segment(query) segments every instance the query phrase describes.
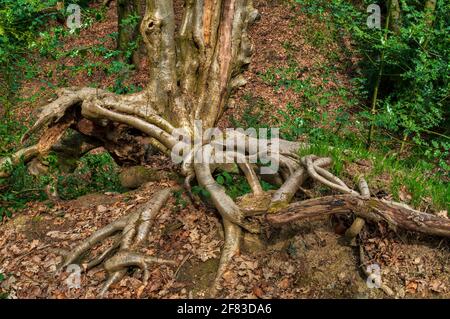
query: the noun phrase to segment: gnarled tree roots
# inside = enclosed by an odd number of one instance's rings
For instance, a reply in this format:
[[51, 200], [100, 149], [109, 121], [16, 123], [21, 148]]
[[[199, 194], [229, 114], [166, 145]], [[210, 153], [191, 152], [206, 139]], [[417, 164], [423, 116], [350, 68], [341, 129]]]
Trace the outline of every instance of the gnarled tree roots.
[[107, 249], [93, 259], [83, 264], [84, 272], [102, 263], [107, 273], [108, 277], [103, 287], [100, 292], [101, 297], [108, 290], [110, 286], [117, 282], [126, 274], [129, 267], [139, 267], [143, 272], [143, 282], [145, 286], [148, 282], [149, 276], [148, 266], [153, 263], [162, 264], [175, 265], [174, 261], [166, 260], [137, 253], [140, 246], [144, 244], [148, 236], [151, 226], [159, 211], [167, 200], [171, 193], [170, 188], [156, 192], [147, 203], [141, 205], [131, 214], [123, 217], [103, 228], [95, 232], [70, 252], [65, 255], [65, 259], [61, 267], [63, 269], [71, 264], [79, 262], [83, 255], [90, 249], [102, 241], [109, 237], [114, 236], [113, 244]]
[[[80, 149], [79, 155], [101, 144], [120, 162], [145, 160], [149, 149], [169, 154], [179, 142], [191, 145], [197, 131], [196, 120], [202, 120], [205, 129], [213, 128], [224, 112], [232, 91], [246, 83], [242, 72], [249, 63], [253, 48], [248, 35], [248, 28], [260, 17], [251, 0], [186, 0], [180, 23], [176, 28], [173, 0], [146, 0], [146, 10], [140, 26], [141, 35], [147, 49], [150, 81], [143, 92], [119, 96], [107, 91], [93, 88], [68, 88], [57, 91], [58, 98], [45, 107], [33, 127], [24, 135], [22, 142], [41, 129], [46, 129], [37, 143], [0, 160], [0, 177], [8, 176], [10, 167], [22, 159], [26, 161], [62, 147], [56, 145], [68, 128], [74, 129], [90, 140], [89, 145]], [[225, 239], [216, 279], [212, 288], [212, 296], [216, 293], [223, 273], [232, 258], [239, 250], [239, 242], [242, 231], [258, 232], [260, 226], [252, 216], [265, 214], [270, 225], [279, 225], [312, 216], [353, 212], [357, 217], [345, 235], [354, 239], [364, 226], [365, 220], [385, 221], [392, 226], [434, 235], [450, 237], [450, 221], [417, 211], [403, 204], [373, 198], [364, 179], [359, 177], [359, 192], [351, 188], [324, 168], [331, 164], [331, 159], [312, 155], [299, 158], [298, 151], [306, 145], [284, 140], [269, 140], [264, 144], [257, 138], [238, 131], [228, 132], [222, 135], [206, 137], [188, 153], [184, 155], [180, 170], [186, 178], [185, 186], [188, 191], [195, 180], [210, 194], [211, 200], [223, 219]], [[128, 267], [140, 267], [144, 274], [144, 281], [148, 280], [147, 266], [151, 263], [174, 263], [138, 254], [138, 248], [145, 242], [153, 219], [170, 194], [168, 189], [156, 193], [148, 202], [133, 213], [118, 220], [93, 234], [67, 255], [63, 267], [80, 260], [87, 250], [108, 237], [115, 235], [114, 244], [86, 265], [86, 270], [102, 263], [109, 276], [101, 293], [125, 275]], [[247, 180], [252, 191], [235, 202], [212, 177], [217, 168], [225, 169], [234, 163]], [[328, 196], [290, 203], [308, 178], [329, 187], [342, 195]], [[269, 174], [262, 174], [257, 169], [262, 156], [279, 164], [279, 169]], [[281, 186], [273, 193], [264, 192], [259, 179]], [[191, 141], [180, 141], [174, 132], [182, 128]], [[246, 147], [230, 149], [224, 148], [232, 141], [239, 141]]]

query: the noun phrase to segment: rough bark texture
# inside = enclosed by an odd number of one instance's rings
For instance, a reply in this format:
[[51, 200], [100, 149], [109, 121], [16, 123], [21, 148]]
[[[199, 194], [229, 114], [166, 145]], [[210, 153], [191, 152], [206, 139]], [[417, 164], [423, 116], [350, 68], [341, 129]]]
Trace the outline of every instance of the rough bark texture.
[[390, 18], [390, 28], [394, 33], [398, 33], [400, 29], [400, 25], [401, 21], [400, 22], [401, 17], [400, 16], [401, 12], [400, 5], [398, 0], [391, 0], [391, 4], [390, 13], [391, 17]]
[[273, 224], [283, 224], [292, 222], [301, 219], [333, 214], [354, 213], [358, 216], [377, 222], [383, 220], [393, 227], [439, 236], [450, 237], [450, 220], [438, 217], [434, 215], [420, 212], [413, 209], [403, 204], [375, 198], [365, 198], [360, 196], [346, 195], [336, 195], [317, 198], [294, 203], [272, 215], [267, 216], [268, 221]]
[[247, 33], [247, 26], [254, 21], [257, 16], [250, 0], [189, 0], [185, 2], [184, 14], [178, 32], [175, 33], [174, 11], [171, 1], [163, 1], [147, 0], [147, 10], [141, 25], [141, 31], [146, 45], [151, 66], [149, 71], [151, 80], [148, 86], [148, 102], [165, 118], [175, 126], [192, 130], [194, 119], [202, 119], [204, 127], [213, 127], [224, 110], [227, 99], [233, 89], [245, 83], [240, 76], [243, 66], [250, 62], [251, 48]]

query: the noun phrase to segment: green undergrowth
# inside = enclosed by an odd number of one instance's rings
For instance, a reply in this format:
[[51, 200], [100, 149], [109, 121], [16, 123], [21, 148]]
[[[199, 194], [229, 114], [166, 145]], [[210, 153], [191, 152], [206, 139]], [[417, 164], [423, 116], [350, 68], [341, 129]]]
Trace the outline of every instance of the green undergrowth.
[[[291, 27], [298, 29], [304, 39], [322, 59], [306, 67], [296, 60], [299, 48], [297, 43], [287, 40], [282, 44], [288, 61], [284, 66], [268, 68], [259, 73], [260, 79], [281, 95], [286, 90], [294, 92], [298, 98], [283, 105], [271, 105], [255, 92], [243, 96], [244, 112], [240, 117], [231, 119], [234, 126], [246, 128], [280, 127], [280, 137], [289, 140], [307, 142], [311, 146], [300, 151], [300, 155], [313, 154], [332, 157], [334, 161], [331, 171], [355, 185], [353, 173], [363, 170], [373, 192], [385, 191], [396, 200], [402, 200], [417, 208], [425, 210], [448, 210], [450, 203], [450, 181], [448, 122], [448, 77], [449, 45], [440, 40], [448, 30], [448, 22], [444, 22], [449, 3], [438, 1], [433, 30], [424, 26], [424, 11], [420, 1], [401, 1], [403, 20], [398, 34], [389, 31], [368, 29], [366, 25], [368, 1], [355, 2], [338, 0], [296, 0], [287, 2], [291, 9]], [[385, 55], [383, 74], [375, 114], [371, 114], [370, 101], [374, 86], [374, 80], [380, 66], [377, 60], [382, 51]], [[382, 14], [386, 11], [385, 3], [381, 2]], [[373, 136], [369, 139], [370, 126], [373, 130]], [[364, 169], [358, 164], [362, 160], [365, 164]], [[382, 41], [386, 31], [388, 41]]]
[[8, 178], [0, 178], [0, 219], [7, 217], [11, 217], [14, 212], [24, 208], [30, 201], [47, 201], [48, 205], [52, 205], [48, 198], [48, 191], [56, 190], [60, 199], [65, 200], [70, 200], [89, 193], [100, 192], [120, 192], [124, 191], [120, 184], [118, 175], [120, 170], [117, 165], [109, 154], [105, 152], [97, 154], [88, 154], [84, 156], [78, 161], [73, 161], [74, 168], [69, 172], [63, 172], [62, 165], [67, 169], [67, 159], [62, 164], [62, 160], [52, 153], [41, 160], [48, 168], [48, 172], [41, 175], [35, 176], [30, 174], [27, 167], [23, 161], [9, 169], [11, 174]]

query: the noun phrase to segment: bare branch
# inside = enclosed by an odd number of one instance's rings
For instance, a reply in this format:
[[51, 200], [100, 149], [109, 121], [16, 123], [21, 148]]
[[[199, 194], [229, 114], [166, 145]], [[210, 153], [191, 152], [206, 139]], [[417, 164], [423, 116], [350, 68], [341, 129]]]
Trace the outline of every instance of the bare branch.
[[335, 195], [316, 198], [294, 203], [285, 208], [280, 210], [277, 214], [268, 215], [267, 220], [273, 224], [282, 224], [292, 222], [299, 219], [334, 214], [348, 213], [352, 212], [358, 216], [367, 219], [377, 222], [383, 220], [393, 227], [400, 227], [409, 230], [437, 236], [450, 237], [450, 220], [442, 218], [415, 210], [406, 205], [400, 203], [374, 198], [367, 198], [359, 196], [347, 195]]

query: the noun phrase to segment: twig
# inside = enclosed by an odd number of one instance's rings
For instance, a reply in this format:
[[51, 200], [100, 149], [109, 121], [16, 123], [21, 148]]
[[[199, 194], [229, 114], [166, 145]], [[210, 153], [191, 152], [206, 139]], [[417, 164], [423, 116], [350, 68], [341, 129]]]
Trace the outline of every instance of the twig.
[[177, 268], [176, 272], [174, 274], [174, 278], [177, 279], [178, 274], [181, 268], [187, 261], [189, 259], [192, 257], [192, 254], [188, 254], [183, 260]]

